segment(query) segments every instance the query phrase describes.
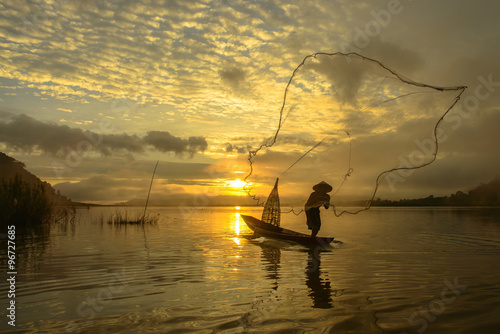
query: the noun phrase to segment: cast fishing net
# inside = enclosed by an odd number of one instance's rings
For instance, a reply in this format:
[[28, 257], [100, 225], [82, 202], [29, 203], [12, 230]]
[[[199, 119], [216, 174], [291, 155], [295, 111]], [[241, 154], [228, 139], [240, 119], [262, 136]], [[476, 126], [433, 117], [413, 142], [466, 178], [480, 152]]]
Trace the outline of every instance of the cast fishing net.
[[[308, 56], [294, 69], [285, 88], [281, 107], [276, 112], [277, 123], [275, 132], [249, 151], [248, 159], [250, 171], [245, 180], [248, 184], [245, 189], [249, 195], [260, 201], [279, 176], [282, 201], [299, 211], [311, 191], [313, 185], [323, 180], [333, 185], [332, 201], [337, 207], [358, 202], [357, 208], [333, 209], [337, 216], [347, 213], [354, 214], [368, 209], [381, 190], [387, 195], [394, 192], [413, 171], [429, 165], [438, 158], [440, 127], [445, 116], [457, 102], [466, 86], [441, 87], [410, 80], [376, 60], [354, 53], [316, 53]], [[277, 200], [268, 198], [269, 206]], [[271, 209], [267, 208], [267, 212], [275, 212]]]

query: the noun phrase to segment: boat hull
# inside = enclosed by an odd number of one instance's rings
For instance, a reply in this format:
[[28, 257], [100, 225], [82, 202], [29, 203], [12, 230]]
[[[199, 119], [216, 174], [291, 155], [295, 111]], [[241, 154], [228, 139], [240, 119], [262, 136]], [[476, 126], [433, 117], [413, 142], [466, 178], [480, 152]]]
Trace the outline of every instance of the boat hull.
[[291, 230], [287, 229], [281, 228], [276, 227], [251, 216], [244, 215], [240, 215], [250, 229], [251, 229], [257, 234], [262, 236], [291, 241], [296, 242], [303, 245], [312, 246], [326, 246], [330, 244], [334, 239], [333, 237], [312, 237], [309, 235]]

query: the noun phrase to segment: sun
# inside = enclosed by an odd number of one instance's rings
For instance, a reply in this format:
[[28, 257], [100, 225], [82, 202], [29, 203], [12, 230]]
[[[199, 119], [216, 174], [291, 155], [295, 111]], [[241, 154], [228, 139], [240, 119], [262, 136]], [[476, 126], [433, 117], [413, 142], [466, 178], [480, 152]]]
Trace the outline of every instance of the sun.
[[235, 179], [237, 180], [230, 180], [226, 181], [226, 185], [227, 187], [236, 188], [242, 188], [248, 184], [246, 182], [239, 179]]
[[247, 187], [249, 187], [253, 184], [250, 182], [246, 182], [240, 179], [220, 179], [221, 185], [222, 185], [224, 189], [223, 191], [224, 195], [233, 196], [243, 196], [245, 195], [247, 191]]

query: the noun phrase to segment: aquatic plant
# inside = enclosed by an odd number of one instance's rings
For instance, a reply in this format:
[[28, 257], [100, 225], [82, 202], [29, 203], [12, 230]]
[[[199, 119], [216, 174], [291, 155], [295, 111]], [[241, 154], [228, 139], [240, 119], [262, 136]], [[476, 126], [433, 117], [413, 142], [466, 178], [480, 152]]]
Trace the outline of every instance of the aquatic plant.
[[121, 211], [117, 210], [107, 218], [102, 215], [98, 218], [96, 222], [102, 224], [106, 223], [112, 225], [122, 225], [126, 224], [131, 225], [139, 225], [156, 224], [159, 218], [158, 215], [153, 215], [147, 214], [145, 215], [141, 214], [131, 215], [126, 211]]

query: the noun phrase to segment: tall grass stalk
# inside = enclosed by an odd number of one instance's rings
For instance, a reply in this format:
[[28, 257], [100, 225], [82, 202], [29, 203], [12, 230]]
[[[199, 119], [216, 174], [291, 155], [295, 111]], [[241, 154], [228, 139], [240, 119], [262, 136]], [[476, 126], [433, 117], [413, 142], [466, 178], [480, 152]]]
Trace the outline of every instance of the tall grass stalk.
[[117, 210], [108, 217], [104, 217], [103, 213], [100, 216], [95, 222], [102, 224], [117, 225], [137, 225], [156, 224], [159, 218], [158, 215], [149, 215], [140, 214], [132, 216], [126, 211], [121, 211]]
[[159, 161], [157, 161], [157, 162], [154, 169], [152, 177], [150, 184], [146, 201], [143, 216], [143, 220], [147, 219], [146, 218], [146, 213], [149, 200], [151, 190], [155, 174]]

